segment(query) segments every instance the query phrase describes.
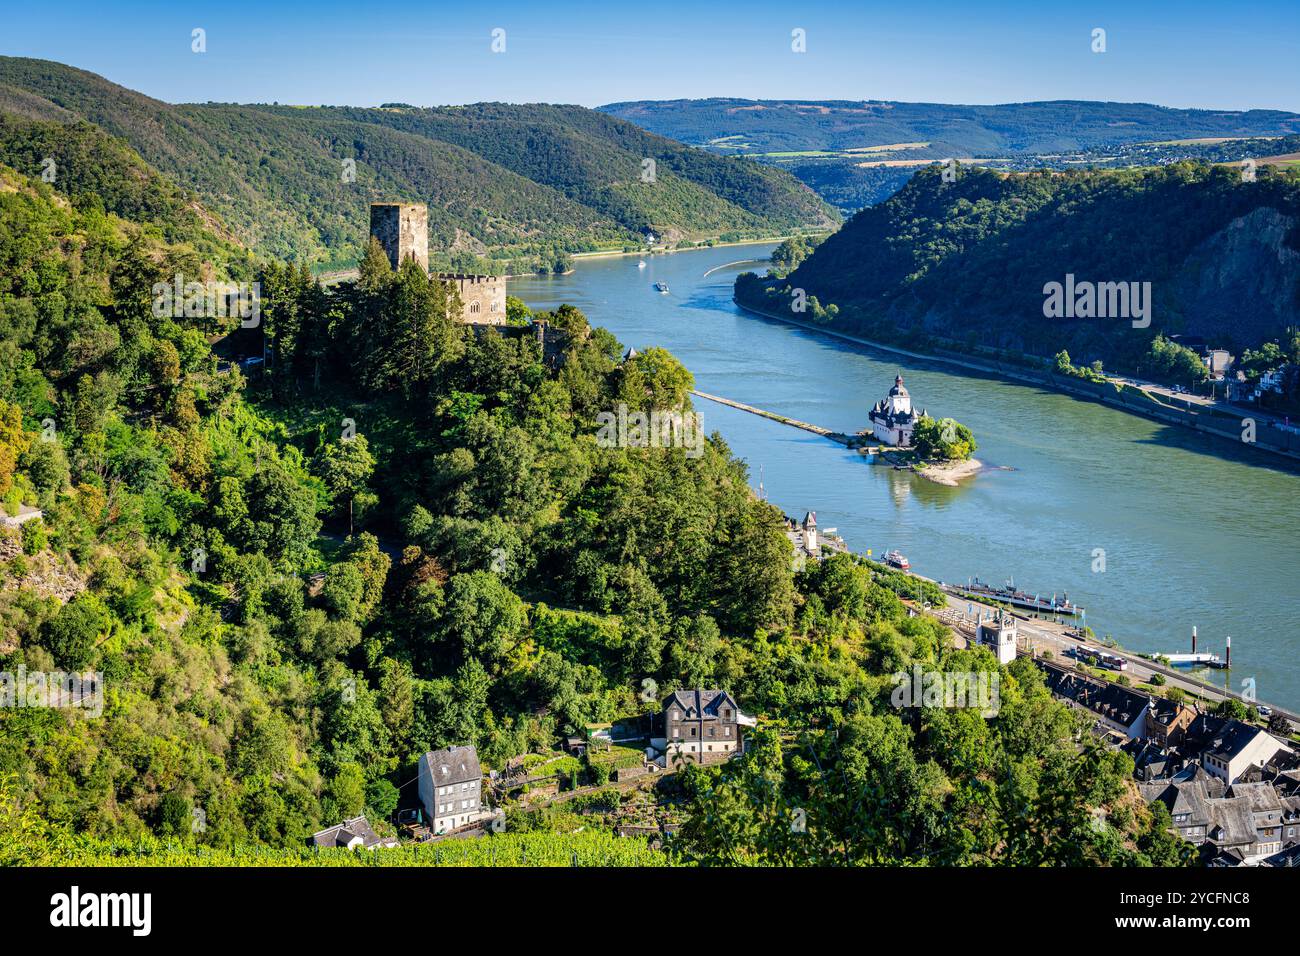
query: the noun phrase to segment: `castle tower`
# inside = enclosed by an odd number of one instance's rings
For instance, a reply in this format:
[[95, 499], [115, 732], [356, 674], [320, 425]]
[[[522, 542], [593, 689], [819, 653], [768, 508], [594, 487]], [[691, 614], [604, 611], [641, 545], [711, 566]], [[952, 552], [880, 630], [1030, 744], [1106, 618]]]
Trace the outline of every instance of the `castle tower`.
[[370, 207], [370, 235], [378, 241], [385, 252], [395, 271], [407, 257], [413, 257], [423, 270], [428, 271], [428, 211], [426, 205], [409, 203], [373, 203]]

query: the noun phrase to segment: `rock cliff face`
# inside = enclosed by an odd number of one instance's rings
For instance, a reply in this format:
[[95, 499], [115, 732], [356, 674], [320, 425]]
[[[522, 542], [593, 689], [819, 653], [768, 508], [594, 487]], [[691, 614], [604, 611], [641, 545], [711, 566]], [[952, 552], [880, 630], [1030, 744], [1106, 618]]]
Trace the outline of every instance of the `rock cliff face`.
[[1255, 344], [1295, 321], [1300, 301], [1300, 252], [1285, 241], [1297, 230], [1297, 220], [1272, 208], [1260, 208], [1236, 219], [1203, 241], [1189, 255], [1171, 281], [1171, 300], [1186, 318], [1186, 332], [1214, 339], [1224, 328], [1232, 328], [1236, 337]]

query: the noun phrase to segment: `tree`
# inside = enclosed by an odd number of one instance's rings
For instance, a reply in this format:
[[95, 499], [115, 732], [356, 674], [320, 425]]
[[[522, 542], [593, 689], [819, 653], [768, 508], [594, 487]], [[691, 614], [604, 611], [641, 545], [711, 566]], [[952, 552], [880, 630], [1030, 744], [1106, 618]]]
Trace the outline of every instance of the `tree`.
[[329, 490], [332, 506], [340, 510], [346, 501], [349, 535], [353, 534], [355, 517], [358, 510], [363, 513], [379, 500], [369, 489], [368, 484], [375, 468], [375, 460], [369, 451], [368, 443], [364, 435], [357, 434], [353, 437], [325, 444], [318, 453], [316, 460], [316, 470]]
[[158, 809], [158, 831], [161, 836], [186, 838], [191, 834], [191, 818], [192, 806], [190, 801], [182, 795], [174, 792], [169, 792], [163, 796]]
[[1224, 698], [1214, 709], [1214, 713], [1220, 716], [1232, 719], [1241, 720], [1247, 720], [1249, 712], [1245, 704], [1233, 698]]
[[13, 478], [19, 458], [26, 453], [31, 443], [22, 426], [22, 413], [19, 407], [0, 399], [0, 498], [8, 494], [12, 486]]
[[341, 817], [350, 818], [361, 814], [366, 804], [367, 791], [364, 772], [361, 766], [354, 762], [348, 762], [341, 765], [331, 780], [328, 791]]
[[377, 819], [387, 820], [391, 818], [399, 803], [400, 795], [399, 789], [386, 779], [377, 779], [369, 782], [365, 789], [365, 805]]
[[506, 310], [508, 323], [513, 326], [528, 326], [532, 320], [532, 313], [524, 301], [514, 296], [507, 296], [506, 303]]
[[89, 593], [83, 593], [62, 606], [43, 628], [43, 642], [59, 665], [73, 669], [85, 667], [91, 660], [100, 635], [108, 630], [111, 624], [111, 617], [100, 599]]
[[509, 651], [522, 639], [527, 618], [523, 602], [493, 572], [473, 572], [452, 577], [446, 589], [446, 609], [442, 623], [447, 635], [458, 644], [465, 659], [481, 661], [492, 670], [500, 669]]
[[928, 416], [921, 416], [917, 421], [913, 430], [912, 443], [918, 455], [925, 460], [938, 460], [942, 461], [965, 460], [971, 457], [977, 446], [970, 429], [950, 418], [936, 420]]

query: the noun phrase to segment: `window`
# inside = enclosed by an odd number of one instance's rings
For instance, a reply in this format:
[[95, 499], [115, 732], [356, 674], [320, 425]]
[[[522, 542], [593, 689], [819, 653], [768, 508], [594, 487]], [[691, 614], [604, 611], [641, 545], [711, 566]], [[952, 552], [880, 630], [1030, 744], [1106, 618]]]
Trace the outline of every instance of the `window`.
[[724, 718], [730, 719], [732, 715], [730, 708], [724, 708], [723, 714]]
[[724, 736], [725, 736], [729, 737], [731, 728], [729, 727], [724, 727]]
[[680, 712], [675, 709], [671, 713], [671, 719], [674, 721], [680, 720]]
[[693, 737], [697, 736], [697, 733], [696, 728], [692, 727], [691, 730], [691, 736]]
[[478, 313], [480, 310], [480, 303], [476, 302], [472, 302], [470, 306], [470, 313]]
[[499, 303], [494, 300], [491, 304], [490, 311], [495, 312], [499, 312]]
[[709, 737], [716, 737], [716, 727], [709, 727]]

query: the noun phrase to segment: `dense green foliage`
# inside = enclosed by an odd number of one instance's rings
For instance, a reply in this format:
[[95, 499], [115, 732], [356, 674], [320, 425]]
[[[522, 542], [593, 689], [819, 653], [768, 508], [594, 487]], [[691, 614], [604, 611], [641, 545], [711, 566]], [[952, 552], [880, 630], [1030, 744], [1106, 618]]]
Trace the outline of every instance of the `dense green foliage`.
[[[247, 106], [216, 104], [169, 105], [127, 90], [92, 74], [47, 61], [0, 57], [0, 112], [62, 124], [79, 117], [130, 144], [149, 164], [202, 199], [245, 245], [264, 255], [336, 267], [351, 265], [364, 250], [368, 202], [402, 200], [428, 203], [433, 259], [456, 269], [518, 273], [544, 265], [549, 271], [566, 252], [643, 246], [646, 229], [673, 242], [730, 234], [764, 236], [833, 223], [834, 212], [788, 174], [755, 163], [692, 150], [605, 115], [578, 107], [481, 105], [440, 109]], [[655, 162], [653, 182], [642, 177], [646, 159]], [[40, 167], [14, 164], [34, 176]]]
[[[1048, 359], [1060, 350], [1121, 371], [1185, 381], [1189, 357], [1166, 341], [1173, 334], [1194, 334], [1234, 353], [1280, 337], [1300, 305], [1300, 275], [1286, 264], [1300, 247], [1300, 173], [1260, 169], [1256, 182], [1245, 182], [1237, 169], [1187, 163], [1142, 170], [1004, 175], [981, 169], [964, 169], [954, 182], [945, 182], [940, 167], [925, 168], [888, 202], [860, 212], [783, 281], [765, 284], [748, 275], [736, 281], [739, 300], [772, 311], [789, 310], [792, 288], [800, 288], [820, 303], [813, 315], [844, 331], [887, 340], [1026, 353]], [[1044, 311], [1048, 283], [1065, 283], [1068, 275], [1082, 283], [1150, 283], [1148, 325], [1125, 317], [1087, 318], [1048, 317]], [[1213, 261], [1212, 282], [1205, 274]]]
[[[1133, 794], [1128, 758], [1083, 746], [1076, 718], [1048, 695], [1030, 663], [1000, 669], [986, 651], [955, 650], [943, 625], [909, 613], [902, 599], [938, 600], [932, 586], [846, 554], [796, 573], [780, 513], [750, 492], [746, 468], [715, 434], [701, 448], [609, 447], [597, 441], [597, 415], [614, 408], [688, 410], [692, 375], [661, 348], [623, 360], [624, 346], [569, 305], [535, 316], [569, 337], [562, 365], [546, 365], [534, 339], [517, 328], [479, 334], [453, 321], [452, 292], [409, 263], [395, 273], [372, 244], [356, 281], [325, 290], [299, 267], [263, 262], [260, 326], [154, 315], [149, 291], [160, 276], [212, 270], [191, 248], [0, 167], [0, 494], [45, 512], [0, 549], [0, 671], [100, 670], [106, 689], [102, 715], [38, 705], [0, 709], [0, 862], [259, 863], [560, 863], [638, 865], [651, 859], [644, 843], [535, 827], [539, 832], [361, 857], [301, 851], [313, 830], [363, 811], [380, 827], [413, 783], [415, 757], [428, 748], [472, 742], [487, 767], [553, 751], [559, 736], [659, 708], [659, 694], [678, 686], [725, 686], [764, 724], [753, 753], [723, 768], [686, 773], [685, 826], [663, 862], [1159, 863], [1168, 857], [1161, 829]], [[998, 675], [1003, 695], [996, 719], [967, 710], [892, 707], [893, 675], [912, 667]], [[252, 338], [272, 359], [252, 382], [218, 362], [201, 328]], [[806, 841], [783, 843], [781, 814], [792, 799], [808, 812]], [[598, 781], [619, 761], [614, 753], [586, 768]], [[582, 764], [567, 755], [553, 762], [576, 782]]]
[[912, 437], [916, 453], [924, 460], [956, 461], [969, 459], [977, 448], [976, 441], [968, 427], [950, 418], [936, 419], [929, 416], [922, 416], [917, 420]]
[[771, 255], [770, 274], [776, 276], [784, 276], [799, 266], [825, 238], [823, 237], [796, 236], [783, 241], [774, 249]]

